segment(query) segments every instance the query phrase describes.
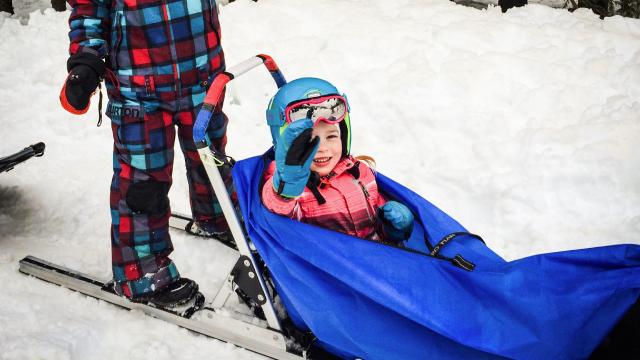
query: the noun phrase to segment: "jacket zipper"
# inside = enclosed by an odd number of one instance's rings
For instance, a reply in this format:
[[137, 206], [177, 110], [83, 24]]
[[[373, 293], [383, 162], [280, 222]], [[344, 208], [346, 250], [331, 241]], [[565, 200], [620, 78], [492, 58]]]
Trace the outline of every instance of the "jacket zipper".
[[353, 180], [356, 181], [362, 190], [365, 197], [366, 207], [367, 213], [369, 220], [373, 221], [374, 220], [372, 216], [372, 210], [369, 202], [370, 194], [362, 182], [358, 180]]
[[180, 96], [181, 90], [180, 78], [179, 73], [177, 57], [177, 51], [176, 49], [170, 22], [168, 14], [168, 4], [165, 2], [163, 2], [162, 10], [167, 33], [169, 37], [169, 43], [172, 60], [172, 65], [174, 73], [175, 91], [178, 96]]
[[118, 12], [117, 14], [116, 23], [116, 43], [114, 47], [114, 64], [116, 69], [120, 68], [119, 67], [118, 58], [118, 54], [120, 50], [120, 47], [122, 39], [122, 30], [121, 28], [122, 14]]

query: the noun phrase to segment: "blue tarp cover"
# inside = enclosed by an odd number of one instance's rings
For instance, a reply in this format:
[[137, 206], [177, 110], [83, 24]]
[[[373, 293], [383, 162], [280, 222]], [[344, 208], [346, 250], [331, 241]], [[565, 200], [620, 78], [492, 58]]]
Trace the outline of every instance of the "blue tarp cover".
[[[262, 204], [260, 198], [260, 181], [265, 161], [260, 156], [237, 162], [233, 174], [246, 227], [249, 235], [270, 270], [280, 296], [293, 321], [300, 329], [312, 331], [324, 348], [345, 358], [384, 359], [463, 359], [475, 358], [558, 359], [586, 359], [640, 295], [640, 245], [619, 245], [543, 254], [506, 262], [480, 241], [469, 236], [457, 237], [441, 251], [448, 256], [459, 254], [476, 265], [474, 271], [466, 271], [446, 261], [415, 252], [361, 239], [296, 221], [271, 213]], [[448, 234], [465, 230], [458, 222], [412, 191], [378, 173], [377, 182], [385, 193], [409, 206], [419, 220], [408, 245], [418, 250], [425, 250], [424, 235], [436, 242]]]

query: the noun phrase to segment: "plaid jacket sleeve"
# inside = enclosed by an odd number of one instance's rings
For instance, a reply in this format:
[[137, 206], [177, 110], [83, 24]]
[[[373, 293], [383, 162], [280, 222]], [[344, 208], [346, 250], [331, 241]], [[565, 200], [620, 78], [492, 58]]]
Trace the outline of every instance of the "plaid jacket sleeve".
[[111, 0], [66, 0], [72, 9], [69, 21], [70, 30], [69, 34], [70, 44], [69, 51], [71, 55], [81, 52], [90, 52], [95, 54], [102, 58], [106, 56], [108, 47], [107, 42], [110, 26], [110, 12]]

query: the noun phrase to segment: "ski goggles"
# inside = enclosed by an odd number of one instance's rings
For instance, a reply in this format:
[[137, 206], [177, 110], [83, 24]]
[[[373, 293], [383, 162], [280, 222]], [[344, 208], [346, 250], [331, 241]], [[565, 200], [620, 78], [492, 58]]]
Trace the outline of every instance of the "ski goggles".
[[347, 101], [343, 96], [332, 94], [313, 98], [297, 100], [288, 104], [285, 110], [286, 123], [289, 124], [296, 121], [306, 119], [311, 119], [316, 125], [319, 121], [323, 121], [332, 124], [338, 123], [344, 119], [348, 110]]

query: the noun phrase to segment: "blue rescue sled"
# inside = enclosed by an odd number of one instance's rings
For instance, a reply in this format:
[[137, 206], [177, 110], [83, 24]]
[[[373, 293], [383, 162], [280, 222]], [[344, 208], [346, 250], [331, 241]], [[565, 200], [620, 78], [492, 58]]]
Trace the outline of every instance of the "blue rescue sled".
[[[618, 245], [537, 255], [508, 262], [497, 255], [481, 241], [468, 234], [458, 222], [417, 194], [379, 173], [377, 179], [380, 188], [388, 195], [408, 205], [416, 216], [415, 231], [404, 250], [295, 221], [272, 213], [263, 206], [260, 199], [261, 179], [267, 155], [239, 161], [233, 169], [233, 176], [247, 232], [269, 270], [282, 300], [294, 324], [301, 330], [310, 330], [317, 338], [320, 346], [341, 357], [371, 359], [475, 359], [490, 358], [543, 359], [580, 359], [588, 356], [640, 296], [640, 245]], [[451, 233], [462, 233], [442, 247], [439, 258], [430, 256], [425, 239], [433, 245]], [[454, 266], [456, 255], [474, 267]]]

